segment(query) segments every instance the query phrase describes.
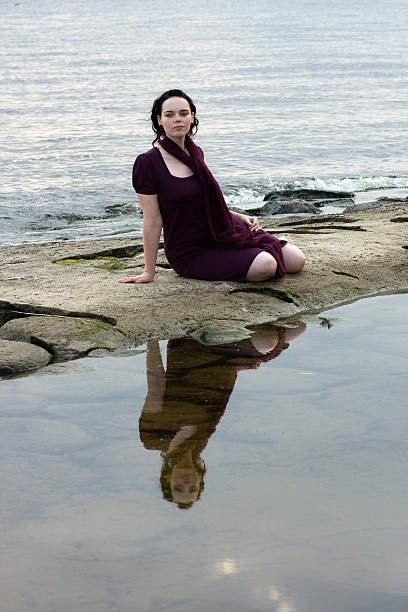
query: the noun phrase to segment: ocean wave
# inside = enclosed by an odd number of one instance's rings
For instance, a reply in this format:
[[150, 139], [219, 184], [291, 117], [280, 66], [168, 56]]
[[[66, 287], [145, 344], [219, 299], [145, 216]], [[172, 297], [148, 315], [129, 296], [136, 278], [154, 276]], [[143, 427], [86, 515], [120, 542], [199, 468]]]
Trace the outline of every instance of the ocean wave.
[[307, 177], [288, 182], [269, 181], [269, 186], [274, 189], [292, 189], [294, 190], [302, 188], [320, 190], [347, 192], [362, 192], [381, 189], [404, 188], [408, 188], [408, 176], [371, 176], [365, 177], [361, 176], [358, 177], [328, 178], [324, 179], [316, 177]]
[[329, 178], [309, 177], [301, 178], [290, 181], [282, 181], [270, 179], [265, 183], [246, 187], [239, 186], [226, 188], [224, 191], [226, 201], [229, 206], [245, 207], [262, 202], [265, 194], [273, 190], [284, 191], [295, 191], [301, 189], [305, 189], [336, 192], [359, 193], [381, 190], [400, 189], [408, 188], [408, 176], [372, 176], [364, 177], [355, 177]]
[[224, 196], [227, 203], [230, 207], [236, 206], [240, 207], [261, 202], [268, 190], [267, 185], [257, 185], [257, 186], [228, 188], [223, 190]]

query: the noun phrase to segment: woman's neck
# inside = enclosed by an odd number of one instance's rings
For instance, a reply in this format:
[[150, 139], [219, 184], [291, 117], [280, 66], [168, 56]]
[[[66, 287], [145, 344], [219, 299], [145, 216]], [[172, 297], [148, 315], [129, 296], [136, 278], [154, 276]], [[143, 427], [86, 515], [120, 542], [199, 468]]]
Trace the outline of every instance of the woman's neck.
[[185, 145], [185, 136], [178, 138], [171, 138], [168, 136], [166, 137], [170, 140], [171, 140], [177, 145], [185, 152], [187, 152], [187, 149]]

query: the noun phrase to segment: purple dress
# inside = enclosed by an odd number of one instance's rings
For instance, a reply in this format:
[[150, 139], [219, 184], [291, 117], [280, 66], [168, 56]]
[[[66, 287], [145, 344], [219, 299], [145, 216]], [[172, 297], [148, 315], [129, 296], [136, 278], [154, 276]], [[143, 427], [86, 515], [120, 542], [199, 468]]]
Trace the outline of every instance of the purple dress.
[[138, 156], [134, 164], [132, 177], [134, 190], [139, 194], [158, 195], [159, 208], [162, 216], [165, 254], [171, 266], [180, 276], [205, 280], [226, 280], [243, 282], [254, 259], [263, 250], [259, 248], [227, 249], [218, 246], [211, 235], [207, 220], [202, 189], [198, 179], [195, 175], [185, 178], [181, 178], [171, 175], [158, 148], [154, 147], [145, 153]]

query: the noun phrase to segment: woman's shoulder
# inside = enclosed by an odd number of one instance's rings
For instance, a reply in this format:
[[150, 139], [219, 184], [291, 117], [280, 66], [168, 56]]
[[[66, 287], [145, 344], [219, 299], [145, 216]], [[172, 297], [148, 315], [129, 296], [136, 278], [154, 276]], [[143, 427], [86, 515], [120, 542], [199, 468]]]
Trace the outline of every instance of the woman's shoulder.
[[145, 152], [138, 155], [137, 156], [135, 162], [139, 161], [146, 162], [153, 162], [157, 160], [157, 155], [158, 151], [157, 147], [152, 147], [152, 148]]
[[132, 178], [133, 187], [137, 193], [148, 194], [154, 194], [158, 193], [158, 155], [157, 157], [158, 150], [154, 147], [151, 149], [138, 155], [133, 165]]

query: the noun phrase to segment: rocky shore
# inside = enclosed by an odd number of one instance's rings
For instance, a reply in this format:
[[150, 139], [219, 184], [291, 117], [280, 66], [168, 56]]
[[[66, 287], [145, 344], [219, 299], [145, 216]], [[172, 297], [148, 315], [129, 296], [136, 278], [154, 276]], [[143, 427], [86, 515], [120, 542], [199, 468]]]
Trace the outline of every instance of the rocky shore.
[[335, 215], [294, 216], [283, 218], [263, 217], [260, 225], [276, 235], [287, 235], [307, 254], [307, 265], [302, 273], [262, 283], [207, 282], [181, 278], [169, 267], [161, 248], [155, 283], [139, 285], [118, 283], [119, 278], [142, 271], [143, 255], [141, 240], [116, 239], [81, 242], [67, 241], [0, 248], [0, 377], [21, 375], [47, 364], [139, 345], [151, 338], [161, 339], [191, 335], [207, 343], [235, 340], [251, 333], [248, 326], [306, 312], [317, 312], [330, 306], [388, 290], [394, 292], [408, 289], [408, 201], [385, 200], [346, 208], [347, 212]]

